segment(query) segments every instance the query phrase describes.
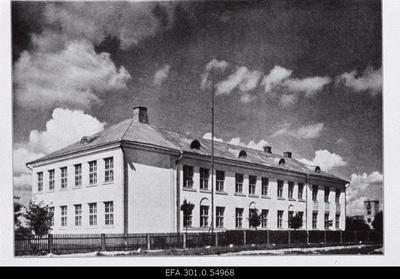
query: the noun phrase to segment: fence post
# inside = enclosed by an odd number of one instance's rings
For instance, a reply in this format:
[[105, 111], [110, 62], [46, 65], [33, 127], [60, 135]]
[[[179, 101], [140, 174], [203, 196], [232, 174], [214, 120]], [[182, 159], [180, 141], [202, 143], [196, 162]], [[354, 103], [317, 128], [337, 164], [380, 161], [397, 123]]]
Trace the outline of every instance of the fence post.
[[53, 252], [53, 236], [52, 234], [48, 234], [48, 251], [51, 255]]
[[243, 234], [243, 244], [245, 247], [246, 243], [246, 232], [244, 229]]
[[288, 242], [289, 246], [291, 243], [291, 239], [290, 230], [288, 230]]
[[309, 231], [307, 229], [306, 233], [307, 231], [307, 244], [309, 244]]
[[101, 251], [105, 251], [106, 250], [106, 246], [105, 235], [103, 232], [101, 235]]
[[147, 250], [150, 250], [151, 248], [151, 243], [150, 234], [148, 233], [147, 232], [146, 237]]
[[218, 247], [218, 234], [220, 233], [215, 233], [215, 247]]
[[184, 233], [183, 236], [183, 249], [186, 249], [187, 247], [187, 234]]

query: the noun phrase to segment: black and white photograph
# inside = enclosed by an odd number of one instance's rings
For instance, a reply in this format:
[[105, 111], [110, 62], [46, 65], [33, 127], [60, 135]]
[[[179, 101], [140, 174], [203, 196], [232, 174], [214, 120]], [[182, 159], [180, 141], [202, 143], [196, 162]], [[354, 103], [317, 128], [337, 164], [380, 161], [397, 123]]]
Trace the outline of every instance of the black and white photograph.
[[[13, 233], [9, 240], [14, 261], [34, 260], [39, 266], [51, 260], [101, 260], [130, 262], [164, 258], [169, 260], [197, 258], [204, 266], [220, 260], [254, 259], [260, 266], [266, 258], [283, 264], [304, 256], [311, 262], [324, 255], [344, 265], [352, 255], [361, 257], [359, 262], [385, 257], [388, 246], [385, 229], [388, 222], [398, 222], [386, 216], [388, 187], [384, 165], [384, 96], [383, 43], [383, 0], [301, 0], [197, 1], [10, 1], [10, 75], [11, 127], [10, 166], [12, 177], [8, 192], [12, 197], [13, 209], [9, 208]], [[198, 269], [187, 276], [205, 276]], [[227, 268], [222, 276], [233, 276]]]

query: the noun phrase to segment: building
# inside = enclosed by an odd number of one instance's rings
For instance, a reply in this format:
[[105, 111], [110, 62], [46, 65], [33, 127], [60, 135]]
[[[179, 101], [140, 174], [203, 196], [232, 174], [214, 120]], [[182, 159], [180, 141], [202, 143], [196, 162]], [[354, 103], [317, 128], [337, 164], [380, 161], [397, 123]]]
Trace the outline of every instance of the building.
[[371, 229], [373, 229], [372, 223], [374, 220], [376, 214], [379, 213], [379, 200], [368, 200], [364, 201], [364, 219]]
[[[348, 182], [326, 173], [318, 166], [308, 166], [294, 159], [289, 151], [281, 155], [273, 154], [271, 147], [267, 146], [261, 151], [221, 142], [214, 142], [214, 193], [211, 192], [211, 141], [202, 138], [196, 139], [149, 125], [146, 107], [135, 107], [133, 111], [133, 117], [96, 134], [82, 137], [81, 141], [26, 164], [33, 172], [33, 195], [51, 206], [54, 216], [53, 234], [94, 233], [143, 233], [191, 231], [202, 232], [210, 231], [212, 207], [214, 203], [214, 231], [241, 229], [249, 229], [248, 215], [257, 209], [262, 218], [260, 229], [276, 230], [289, 229], [290, 217], [297, 213], [303, 217], [303, 230], [345, 230], [345, 186]], [[184, 216], [180, 208], [185, 200], [195, 205], [191, 215]]]

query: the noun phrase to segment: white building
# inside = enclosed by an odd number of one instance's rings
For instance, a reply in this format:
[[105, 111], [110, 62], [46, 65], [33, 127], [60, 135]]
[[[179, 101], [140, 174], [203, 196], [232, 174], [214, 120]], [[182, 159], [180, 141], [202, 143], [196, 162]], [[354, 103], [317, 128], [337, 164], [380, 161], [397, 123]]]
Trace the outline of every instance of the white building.
[[[51, 206], [54, 213], [54, 225], [52, 233], [57, 234], [183, 232], [188, 224], [188, 231], [209, 231], [212, 219], [212, 200], [214, 200], [214, 231], [241, 229], [249, 229], [248, 216], [255, 208], [262, 216], [262, 224], [258, 229], [278, 230], [289, 229], [289, 218], [297, 212], [303, 215], [303, 230], [345, 230], [345, 186], [348, 182], [326, 173], [317, 166], [308, 166], [294, 159], [290, 151], [280, 155], [271, 153], [271, 147], [266, 147], [261, 151], [221, 142], [214, 142], [214, 193], [211, 192], [210, 174], [211, 140], [195, 139], [149, 125], [146, 107], [136, 107], [133, 111], [133, 117], [94, 135], [83, 137], [81, 141], [27, 164], [33, 170], [33, 195]], [[184, 216], [180, 208], [185, 199], [195, 205], [191, 216]]]

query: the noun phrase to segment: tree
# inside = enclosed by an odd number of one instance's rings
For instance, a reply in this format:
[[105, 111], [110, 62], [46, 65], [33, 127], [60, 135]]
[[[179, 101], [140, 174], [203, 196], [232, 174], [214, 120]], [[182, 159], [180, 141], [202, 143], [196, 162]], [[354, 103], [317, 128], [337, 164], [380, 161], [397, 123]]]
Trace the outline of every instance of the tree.
[[381, 211], [379, 212], [375, 215], [374, 221], [373, 219], [372, 225], [374, 230], [382, 232], [383, 230], [383, 211]]
[[255, 209], [251, 211], [248, 219], [250, 228], [251, 227], [254, 227], [257, 231], [257, 227], [260, 226], [261, 222], [261, 214], [258, 214], [258, 209]]
[[23, 205], [18, 202], [18, 200], [21, 198], [17, 196], [14, 196], [14, 225], [15, 229], [16, 229], [21, 226], [21, 220], [20, 222], [19, 217], [21, 217], [23, 215], [22, 210], [24, 207]]
[[43, 201], [37, 202], [36, 198], [30, 201], [27, 211], [24, 215], [25, 219], [26, 218], [29, 229], [37, 236], [42, 236], [48, 234], [51, 230], [51, 226], [53, 215], [49, 209], [49, 205], [46, 205]]
[[351, 216], [346, 216], [346, 231], [366, 231], [370, 230], [369, 226], [366, 223], [363, 217], [355, 216], [349, 217]]
[[292, 216], [290, 220], [291, 228], [296, 229], [298, 229], [302, 227], [303, 225], [303, 220], [302, 216], [301, 216], [297, 213], [293, 216]]
[[195, 206], [194, 204], [189, 202], [185, 199], [182, 205], [181, 206], [181, 211], [183, 211], [184, 217], [184, 223], [186, 228], [186, 232], [189, 225], [189, 216], [193, 215], [192, 214], [192, 212]]

